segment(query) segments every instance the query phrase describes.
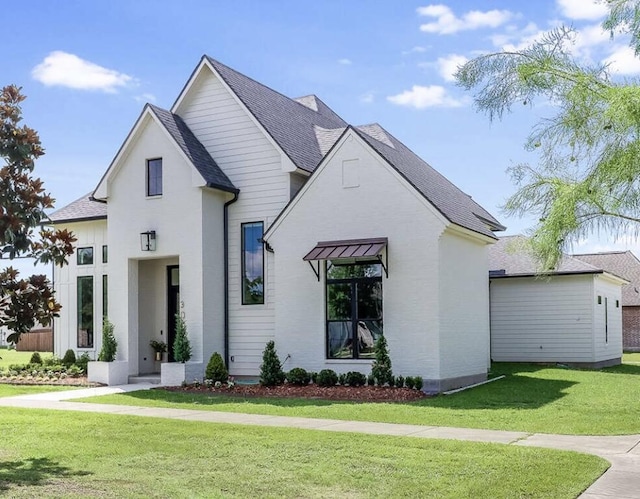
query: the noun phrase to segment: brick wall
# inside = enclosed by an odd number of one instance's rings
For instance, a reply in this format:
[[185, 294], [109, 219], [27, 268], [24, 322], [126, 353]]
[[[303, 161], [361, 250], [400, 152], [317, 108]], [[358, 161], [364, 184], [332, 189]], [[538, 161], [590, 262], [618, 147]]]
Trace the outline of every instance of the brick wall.
[[640, 306], [623, 306], [622, 312], [623, 324], [623, 348], [627, 351], [640, 351]]

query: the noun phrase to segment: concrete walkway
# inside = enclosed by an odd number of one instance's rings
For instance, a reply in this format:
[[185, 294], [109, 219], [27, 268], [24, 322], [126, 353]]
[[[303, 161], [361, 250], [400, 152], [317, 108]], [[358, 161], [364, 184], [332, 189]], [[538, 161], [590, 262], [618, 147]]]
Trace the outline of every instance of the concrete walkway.
[[181, 409], [143, 407], [73, 402], [78, 398], [143, 390], [159, 386], [148, 384], [136, 384], [111, 387], [103, 387], [0, 398], [0, 406], [102, 413], [120, 415], [166, 418], [214, 423], [221, 423], [298, 428], [325, 431], [379, 434], [417, 438], [452, 439], [471, 441], [500, 443], [509, 445], [532, 446], [574, 451], [597, 455], [606, 459], [611, 463], [611, 467], [581, 495], [581, 499], [640, 499], [640, 435], [614, 436], [576, 436], [446, 427], [332, 420]]

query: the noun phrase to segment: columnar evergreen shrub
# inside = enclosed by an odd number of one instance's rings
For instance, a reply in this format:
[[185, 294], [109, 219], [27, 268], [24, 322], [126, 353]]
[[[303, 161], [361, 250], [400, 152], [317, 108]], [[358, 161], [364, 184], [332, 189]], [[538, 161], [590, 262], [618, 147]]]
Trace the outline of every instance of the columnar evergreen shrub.
[[324, 387], [330, 387], [335, 386], [338, 382], [338, 376], [334, 370], [328, 369], [323, 369], [318, 373], [317, 380], [317, 385]]
[[76, 361], [76, 357], [75, 353], [72, 349], [68, 349], [65, 353], [62, 359], [62, 364], [68, 367], [69, 366], [73, 365]]
[[293, 385], [300, 386], [304, 386], [308, 385], [311, 380], [311, 376], [305, 369], [298, 367], [292, 369], [286, 374], [286, 378], [287, 382]]
[[421, 376], [418, 376], [414, 377], [414, 388], [418, 390], [421, 390], [423, 387], [423, 379]]
[[105, 317], [103, 321], [102, 340], [102, 347], [98, 357], [98, 361], [111, 362], [115, 360], [117, 349], [117, 342], [114, 333], [114, 325]]
[[38, 352], [34, 352], [31, 357], [29, 363], [32, 364], [42, 364], [42, 359], [39, 353]]
[[338, 375], [338, 383], [343, 386], [346, 386], [346, 374], [344, 373], [342, 373]]
[[396, 388], [401, 388], [404, 386], [405, 382], [405, 381], [404, 377], [400, 375], [401, 376], [397, 376], [395, 380], [395, 384]]
[[367, 385], [370, 386], [375, 386], [375, 379], [373, 375], [371, 374], [370, 373], [367, 377]]
[[182, 315], [178, 312], [175, 316], [176, 326], [176, 333], [173, 348], [174, 358], [176, 362], [184, 363], [190, 360], [192, 355], [192, 350], [188, 336], [187, 327]]
[[263, 352], [263, 362], [260, 367], [261, 370], [260, 375], [260, 384], [264, 386], [275, 386], [283, 384], [285, 379], [285, 375], [282, 369], [282, 365], [277, 354], [274, 341], [269, 341], [266, 346]]
[[392, 376], [393, 376], [390, 356], [389, 356], [387, 344], [385, 337], [382, 334], [376, 342], [375, 347], [375, 359], [372, 365], [372, 374], [377, 385], [382, 386], [388, 384], [392, 385]]
[[355, 387], [359, 386], [363, 386], [367, 380], [366, 376], [359, 372], [352, 371], [347, 373], [345, 377], [345, 381], [346, 385]]
[[414, 387], [414, 378], [410, 376], [407, 376], [405, 379], [405, 384], [407, 388], [413, 389]]
[[222, 356], [218, 352], [214, 352], [211, 357], [207, 365], [205, 373], [205, 379], [209, 380], [222, 382], [226, 382], [229, 378], [229, 374], [226, 368]]
[[311, 372], [310, 375], [311, 381], [313, 384], [317, 384], [318, 382], [318, 373], [316, 372]]

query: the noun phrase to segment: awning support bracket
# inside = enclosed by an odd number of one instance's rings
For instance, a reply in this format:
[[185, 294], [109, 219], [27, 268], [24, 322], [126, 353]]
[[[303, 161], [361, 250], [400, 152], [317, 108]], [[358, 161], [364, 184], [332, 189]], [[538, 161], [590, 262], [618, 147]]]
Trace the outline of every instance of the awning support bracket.
[[317, 270], [314, 266], [311, 260], [307, 260], [307, 261], [317, 278], [317, 281], [320, 282], [320, 261], [316, 260], [317, 262]]

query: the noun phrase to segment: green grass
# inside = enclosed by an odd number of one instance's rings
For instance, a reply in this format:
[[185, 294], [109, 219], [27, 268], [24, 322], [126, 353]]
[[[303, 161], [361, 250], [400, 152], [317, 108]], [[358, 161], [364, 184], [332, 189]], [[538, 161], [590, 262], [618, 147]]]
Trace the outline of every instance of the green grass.
[[0, 494], [10, 497], [155, 497], [159, 498], [200, 497], [382, 497], [575, 498], [609, 466], [604, 460], [594, 456], [544, 449], [479, 443], [323, 432], [280, 428], [252, 427], [122, 416], [16, 409], [2, 409], [2, 424], [12, 431], [4, 431], [0, 442]]
[[[9, 350], [3, 347], [0, 351], [0, 369], [5, 368], [12, 364], [27, 364], [30, 360], [33, 352], [21, 352], [14, 350]], [[44, 353], [40, 353], [41, 357], [43, 358], [52, 356], [52, 353], [48, 352]]]
[[84, 401], [129, 405], [169, 407], [333, 419], [477, 428], [582, 435], [608, 435], [640, 433], [640, 365], [623, 365], [598, 371], [576, 370], [525, 364], [494, 364], [492, 374], [506, 374], [505, 378], [479, 387], [448, 396], [443, 395], [417, 402], [397, 404], [381, 403], [357, 403], [296, 399], [248, 399], [153, 390], [91, 398]]
[[633, 353], [624, 353], [623, 356], [623, 362], [628, 363], [640, 364], [640, 352], [635, 352]]
[[69, 386], [37, 385], [39, 386], [19, 385], [0, 383], [0, 397], [7, 397], [25, 394], [59, 391], [63, 391], [75, 389], [75, 387]]

